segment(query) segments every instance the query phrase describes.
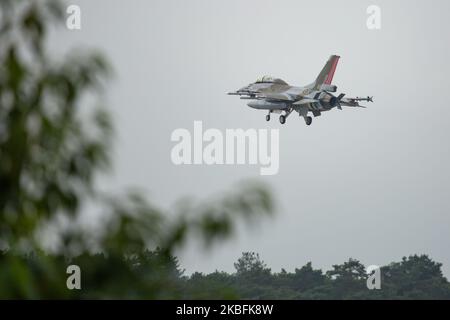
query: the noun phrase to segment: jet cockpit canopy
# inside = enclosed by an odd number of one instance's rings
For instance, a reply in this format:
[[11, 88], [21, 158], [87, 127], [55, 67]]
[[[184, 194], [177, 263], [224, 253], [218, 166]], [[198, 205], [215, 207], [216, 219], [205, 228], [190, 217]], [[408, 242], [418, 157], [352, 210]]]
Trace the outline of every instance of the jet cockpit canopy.
[[283, 84], [287, 84], [286, 82], [280, 79], [271, 77], [272, 76], [265, 76], [261, 77], [256, 80], [256, 83], [272, 83]]

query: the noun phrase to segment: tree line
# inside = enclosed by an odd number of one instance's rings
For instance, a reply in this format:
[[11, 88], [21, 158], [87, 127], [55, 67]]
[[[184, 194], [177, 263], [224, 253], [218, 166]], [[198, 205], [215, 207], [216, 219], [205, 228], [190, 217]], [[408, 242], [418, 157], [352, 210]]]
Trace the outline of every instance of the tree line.
[[[217, 271], [208, 274], [196, 272], [190, 275], [186, 275], [177, 258], [160, 249], [152, 250], [145, 250], [140, 254], [132, 254], [128, 256], [118, 256], [103, 254], [83, 254], [73, 258], [39, 253], [18, 256], [4, 251], [0, 256], [0, 298], [21, 298], [25, 294], [31, 298], [97, 299], [104, 298], [137, 299], [288, 299], [325, 300], [348, 299], [450, 299], [450, 284], [443, 275], [440, 263], [434, 261], [426, 255], [413, 255], [381, 267], [381, 288], [369, 290], [367, 286], [368, 275], [365, 266], [357, 260], [351, 259], [341, 264], [333, 265], [331, 270], [325, 272], [320, 269], [315, 269], [310, 262], [292, 272], [283, 269], [279, 272], [273, 272], [255, 252], [244, 252], [234, 265], [236, 271], [232, 273]], [[69, 290], [66, 282], [68, 275], [65, 268], [69, 265], [77, 265], [81, 271], [81, 285], [79, 289]], [[36, 281], [17, 283], [8, 278], [8, 273], [22, 271], [8, 269], [15, 266], [23, 267], [23, 272]]]

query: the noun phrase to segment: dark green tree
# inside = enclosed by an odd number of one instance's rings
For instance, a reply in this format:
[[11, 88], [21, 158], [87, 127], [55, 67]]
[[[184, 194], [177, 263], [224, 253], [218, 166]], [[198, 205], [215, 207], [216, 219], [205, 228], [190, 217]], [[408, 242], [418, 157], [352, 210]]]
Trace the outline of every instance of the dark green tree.
[[322, 271], [318, 269], [314, 270], [310, 261], [306, 265], [299, 269], [296, 268], [292, 278], [292, 283], [293, 289], [300, 291], [306, 291], [316, 286], [320, 286], [325, 284], [326, 278]]
[[260, 258], [259, 254], [254, 252], [243, 252], [242, 255], [234, 265], [236, 272], [238, 276], [244, 276], [250, 274], [265, 274], [270, 273], [270, 269], [268, 269], [265, 263]]
[[236, 282], [239, 288], [239, 293], [242, 297], [252, 299], [258, 299], [269, 298], [270, 294], [266, 288], [273, 280], [271, 275], [271, 271], [260, 257], [258, 253], [252, 252], [243, 252], [242, 255], [234, 265], [236, 272]]
[[333, 265], [333, 270], [328, 271], [326, 274], [329, 278], [333, 280], [331, 284], [330, 294], [333, 299], [339, 299], [358, 298], [358, 294], [359, 292], [367, 290], [366, 282], [367, 276], [364, 265], [363, 265], [357, 260], [351, 258], [347, 261], [340, 265]]
[[433, 261], [426, 255], [414, 255], [407, 257], [403, 257], [401, 262], [396, 262], [384, 267], [381, 269], [383, 289], [381, 293], [383, 293], [383, 297], [395, 297], [399, 299], [450, 299], [450, 286], [447, 280], [443, 275], [441, 270], [442, 264]]

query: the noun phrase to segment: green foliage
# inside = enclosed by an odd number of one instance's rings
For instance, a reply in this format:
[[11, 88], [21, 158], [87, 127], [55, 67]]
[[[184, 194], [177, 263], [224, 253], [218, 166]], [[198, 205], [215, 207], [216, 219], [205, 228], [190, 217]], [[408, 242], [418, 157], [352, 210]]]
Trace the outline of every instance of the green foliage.
[[283, 269], [278, 273], [272, 273], [256, 253], [245, 251], [235, 264], [236, 273], [230, 274], [216, 272], [209, 275], [194, 273], [188, 280], [187, 292], [194, 287], [197, 293], [199, 286], [209, 294], [196, 296], [202, 298], [210, 298], [219, 297], [208, 289], [227, 286], [240, 298], [245, 299], [450, 299], [450, 284], [441, 272], [441, 264], [434, 262], [427, 256], [412, 256], [405, 258], [399, 263], [394, 263], [381, 268], [381, 290], [368, 290], [366, 283], [367, 278], [365, 267], [359, 261], [352, 259], [339, 265], [334, 265], [332, 270], [324, 273], [321, 269], [313, 269], [311, 262], [291, 273]]
[[[450, 299], [450, 284], [441, 272], [441, 264], [434, 262], [426, 255], [403, 258], [401, 262], [395, 262], [381, 268], [381, 290], [369, 290], [366, 285], [365, 267], [356, 260], [351, 259], [327, 272], [313, 268], [310, 262], [291, 273], [283, 269], [278, 273], [272, 273], [256, 253], [246, 251], [236, 263], [236, 272], [231, 274], [218, 271], [207, 274], [196, 272], [189, 276], [185, 275], [176, 257], [158, 248], [152, 251], [146, 250], [129, 256], [100, 253], [96, 254], [84, 253], [71, 259], [61, 255], [48, 255], [41, 252], [25, 255], [16, 255], [10, 252], [0, 253], [0, 298], [20, 298], [25, 296], [31, 298], [101, 299], [108, 298], [143, 299], [315, 299]], [[80, 265], [82, 272], [82, 290], [68, 290], [60, 284], [67, 280], [66, 267], [71, 264]]]
[[266, 264], [260, 259], [259, 254], [252, 252], [244, 252], [241, 258], [234, 264], [236, 271], [237, 275], [244, 277], [249, 274], [263, 274], [270, 273], [270, 269], [267, 269]]
[[333, 284], [331, 294], [332, 298], [338, 298], [345, 297], [350, 294], [349, 298], [357, 298], [357, 296], [352, 295], [352, 293], [367, 290], [366, 281], [367, 278], [365, 268], [359, 261], [350, 258], [349, 261], [345, 262], [341, 265], [333, 265], [333, 270], [327, 272], [327, 276], [331, 279], [333, 279]]
[[196, 272], [186, 279], [184, 298], [193, 299], [235, 299], [239, 298], [237, 291], [233, 286], [235, 285], [235, 279], [227, 273], [217, 271], [206, 275]]
[[[60, 60], [49, 55], [45, 47], [51, 22], [61, 27], [64, 17], [63, 2], [48, 0], [36, 1], [0, 0], [0, 250], [5, 250], [0, 257], [0, 298], [107, 298], [173, 298], [181, 296], [182, 274], [172, 253], [183, 246], [190, 235], [201, 239], [206, 247], [231, 235], [239, 221], [249, 222], [272, 212], [272, 201], [267, 188], [255, 183], [242, 183], [233, 193], [202, 203], [185, 204], [176, 215], [161, 211], [146, 200], [143, 194], [135, 191], [113, 196], [99, 193], [94, 186], [97, 174], [109, 168], [113, 126], [106, 110], [97, 106], [98, 102], [91, 106], [86, 105], [86, 101], [97, 101], [111, 69], [103, 56], [95, 53], [82, 53], [69, 55]], [[101, 230], [85, 229], [77, 222], [86, 203], [107, 212]], [[68, 290], [66, 286], [66, 266], [74, 262], [81, 267], [88, 289], [77, 292]], [[62, 217], [70, 227], [50, 231], [58, 238], [52, 242], [58, 248], [51, 254], [43, 253], [40, 234], [49, 234], [49, 225], [57, 225]]]
[[387, 293], [403, 299], [449, 299], [449, 285], [446, 279], [443, 275], [441, 269], [442, 264], [433, 261], [426, 255], [414, 255], [407, 258], [404, 256], [401, 262], [396, 262], [382, 268], [383, 281], [385, 284]]
[[[32, 235], [38, 225], [53, 217], [58, 213], [72, 216], [77, 213], [83, 198], [87, 195], [93, 195], [92, 188], [94, 172], [108, 164], [108, 144], [111, 131], [111, 126], [107, 113], [95, 107], [90, 117], [81, 118], [79, 114], [80, 102], [87, 90], [97, 88], [101, 78], [107, 74], [108, 68], [102, 57], [94, 54], [69, 58], [64, 61], [49, 61], [43, 47], [45, 37], [48, 32], [46, 19], [61, 21], [62, 12], [55, 2], [38, 3], [34, 2], [27, 4], [21, 2], [3, 1], [0, 40], [2, 44], [0, 50], [0, 244], [13, 246], [22, 245], [32, 246]], [[97, 135], [87, 134], [93, 129], [97, 129]]]

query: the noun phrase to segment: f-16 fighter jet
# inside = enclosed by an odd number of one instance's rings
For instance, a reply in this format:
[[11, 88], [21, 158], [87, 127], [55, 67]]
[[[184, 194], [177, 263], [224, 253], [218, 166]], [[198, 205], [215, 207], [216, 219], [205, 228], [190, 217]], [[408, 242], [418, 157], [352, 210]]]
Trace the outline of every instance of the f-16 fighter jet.
[[247, 106], [257, 109], [268, 110], [265, 120], [270, 121], [271, 113], [281, 113], [279, 120], [281, 124], [285, 123], [288, 116], [294, 111], [304, 118], [306, 125], [312, 124], [312, 117], [307, 115], [310, 111], [314, 117], [320, 116], [322, 112], [330, 110], [334, 108], [342, 109], [343, 106], [350, 107], [357, 107], [366, 108], [358, 103], [361, 101], [373, 102], [373, 97], [359, 98], [361, 97], [349, 98], [344, 98], [345, 94], [342, 93], [337, 96], [333, 95], [337, 90], [337, 86], [332, 84], [333, 77], [340, 57], [336, 55], [332, 55], [314, 82], [304, 87], [291, 86], [281, 79], [265, 76], [250, 84], [234, 92], [227, 93], [230, 95], [238, 95], [242, 99], [252, 100]]

